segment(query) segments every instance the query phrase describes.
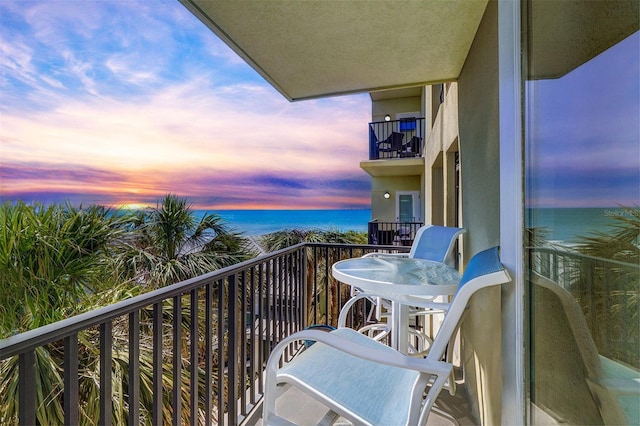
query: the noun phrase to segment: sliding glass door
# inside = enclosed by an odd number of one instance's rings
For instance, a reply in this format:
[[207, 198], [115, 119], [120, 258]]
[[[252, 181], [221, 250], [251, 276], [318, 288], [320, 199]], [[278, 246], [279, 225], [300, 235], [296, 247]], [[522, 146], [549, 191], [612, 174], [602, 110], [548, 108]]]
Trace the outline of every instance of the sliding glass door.
[[526, 262], [525, 283], [527, 289], [530, 421], [534, 424], [566, 423], [571, 424], [640, 424], [640, 396], [636, 379], [640, 377], [640, 324], [638, 305], [640, 293], [640, 37], [638, 30], [639, 3], [619, 1], [529, 1], [525, 8], [526, 60], [524, 88], [525, 245]]

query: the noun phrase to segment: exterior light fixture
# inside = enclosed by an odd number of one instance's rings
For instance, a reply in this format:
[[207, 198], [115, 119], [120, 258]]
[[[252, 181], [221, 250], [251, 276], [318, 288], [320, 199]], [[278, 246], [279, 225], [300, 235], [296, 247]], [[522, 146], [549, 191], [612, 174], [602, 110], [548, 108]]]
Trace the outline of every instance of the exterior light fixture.
[[385, 199], [389, 199], [390, 197], [390, 193], [387, 191], [386, 190], [383, 196]]
[[384, 118], [384, 120], [388, 122], [389, 121], [391, 120], [391, 116], [388, 114], [386, 114]]

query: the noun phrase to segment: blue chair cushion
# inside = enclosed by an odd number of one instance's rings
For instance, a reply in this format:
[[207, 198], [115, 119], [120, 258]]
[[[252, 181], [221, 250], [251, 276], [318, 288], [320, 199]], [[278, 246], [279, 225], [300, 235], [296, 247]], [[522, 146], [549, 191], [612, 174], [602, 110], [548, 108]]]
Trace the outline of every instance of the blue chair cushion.
[[[411, 396], [418, 383], [420, 374], [417, 372], [379, 364], [361, 359], [337, 350], [318, 342], [298, 356], [293, 363], [285, 365], [279, 372], [279, 376], [295, 377], [295, 382], [300, 382], [320, 393], [326, 395], [339, 404], [350, 409], [354, 413], [373, 424], [386, 425], [406, 424]], [[331, 332], [358, 344], [380, 350], [395, 352], [395, 350], [351, 329], [341, 328]]]

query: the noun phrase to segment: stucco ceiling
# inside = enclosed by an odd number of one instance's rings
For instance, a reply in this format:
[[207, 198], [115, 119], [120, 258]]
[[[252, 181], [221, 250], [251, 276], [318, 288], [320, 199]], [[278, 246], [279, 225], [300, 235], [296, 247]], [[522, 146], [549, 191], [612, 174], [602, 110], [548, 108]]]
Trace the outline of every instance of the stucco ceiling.
[[488, 0], [449, 0], [331, 1], [315, 0], [303, 1], [281, 0], [263, 1], [213, 0], [179, 0], [287, 98], [292, 100], [415, 86], [457, 79], [461, 70], [486, 6]]
[[544, 79], [561, 77], [637, 31], [640, 23], [640, 3], [636, 0], [600, 0], [596, 1], [531, 1], [529, 14], [532, 20], [528, 23], [529, 32], [528, 47], [529, 54], [528, 67], [528, 77], [532, 79]]

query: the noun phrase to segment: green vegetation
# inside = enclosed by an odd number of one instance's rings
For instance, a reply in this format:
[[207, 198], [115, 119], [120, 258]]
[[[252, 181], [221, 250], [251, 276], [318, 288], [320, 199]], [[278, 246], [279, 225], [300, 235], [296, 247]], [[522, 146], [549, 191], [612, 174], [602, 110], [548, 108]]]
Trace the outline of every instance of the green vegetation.
[[[129, 212], [98, 207], [74, 207], [68, 204], [49, 206], [5, 203], [0, 208], [0, 338], [9, 336], [122, 300], [147, 291], [193, 277], [252, 258], [255, 254], [246, 238], [231, 229], [215, 213], [196, 218], [185, 199], [169, 194], [153, 209]], [[62, 424], [64, 419], [62, 409], [63, 381], [63, 341], [36, 349], [36, 416], [40, 424]], [[99, 414], [99, 331], [95, 327], [78, 335], [79, 354], [80, 424], [96, 424]], [[125, 424], [128, 413], [128, 317], [113, 320], [113, 419], [116, 424]], [[140, 379], [141, 423], [149, 425], [152, 396], [153, 360], [151, 306], [140, 311]], [[366, 234], [352, 232], [287, 230], [263, 237], [261, 241], [268, 252], [304, 241], [317, 241], [347, 243], [366, 243]], [[18, 365], [16, 357], [0, 361], [0, 424], [15, 424], [17, 420]], [[162, 379], [169, 393], [173, 382], [171, 330], [169, 326], [164, 339]], [[182, 351], [185, 361], [190, 350], [187, 337], [191, 322], [191, 299], [186, 295], [181, 303]], [[190, 378], [186, 369], [181, 369], [183, 421], [190, 423], [188, 406]], [[163, 324], [173, 324], [173, 300], [167, 300], [162, 307]], [[172, 400], [168, 392], [163, 398], [164, 423], [171, 423]], [[204, 326], [204, 301], [201, 297], [198, 311], [200, 328]], [[203, 398], [204, 374], [199, 377], [199, 396]], [[320, 256], [322, 262], [330, 262], [328, 256]], [[216, 357], [213, 370], [218, 371]], [[325, 289], [328, 276], [322, 280]]]
[[44, 207], [41, 203], [31, 206], [21, 203], [13, 205], [7, 203], [0, 207], [0, 337], [38, 327], [92, 308], [84, 303], [91, 295], [118, 286], [118, 274], [109, 260], [123, 231], [122, 221], [109, 210], [100, 207], [78, 208], [68, 205]]
[[116, 211], [98, 206], [74, 207], [69, 204], [45, 206], [40, 204], [6, 203], [0, 206], [0, 330], [1, 337], [32, 329], [101, 306], [126, 297], [193, 277], [252, 258], [256, 255], [248, 247], [247, 239], [229, 229], [218, 215], [208, 214], [198, 220], [185, 199], [170, 194], [154, 209], [130, 212]]
[[[312, 323], [337, 325], [340, 305], [340, 300], [346, 300], [351, 296], [349, 286], [343, 286], [330, 276], [330, 266], [341, 259], [336, 250], [327, 248], [326, 250], [316, 249], [315, 256], [308, 252], [307, 257], [307, 274], [306, 305], [308, 309], [307, 316]], [[350, 231], [343, 233], [333, 230], [301, 230], [289, 229], [265, 235], [260, 240], [261, 246], [266, 250], [271, 252], [304, 242], [343, 244], [367, 244], [367, 233]], [[364, 255], [363, 249], [355, 249], [350, 258]]]
[[308, 230], [286, 229], [281, 231], [276, 232], [262, 236], [259, 241], [260, 245], [268, 252], [272, 252], [304, 242], [311, 242], [355, 244], [367, 244], [367, 236], [365, 232], [348, 231], [344, 233], [334, 230], [322, 230], [316, 229]]
[[[198, 221], [185, 200], [169, 194], [156, 209], [130, 213], [93, 206], [86, 208], [63, 205], [49, 206], [5, 203], [0, 208], [0, 337], [5, 337], [122, 300], [145, 291], [199, 275], [253, 257], [243, 237], [229, 230], [218, 215], [206, 215]], [[64, 419], [61, 407], [63, 351], [62, 341], [36, 350], [36, 378], [37, 418], [41, 424], [61, 424]], [[80, 418], [81, 424], [95, 424], [99, 414], [99, 334], [97, 329], [90, 329], [79, 335], [79, 384], [81, 395]], [[117, 424], [126, 423], [128, 408], [124, 402], [128, 393], [128, 320], [121, 318], [113, 322], [113, 417]], [[0, 424], [14, 424], [17, 418], [17, 357], [0, 361]], [[147, 320], [152, 313], [143, 309], [140, 352], [140, 390], [144, 417], [150, 419], [144, 407], [151, 407], [152, 359], [151, 333]], [[190, 304], [185, 302], [182, 307], [182, 327], [188, 329], [190, 322]], [[163, 370], [163, 383], [173, 383], [173, 374], [169, 363]], [[163, 308], [163, 316], [173, 317], [173, 306], [168, 301]], [[171, 342], [166, 341], [165, 360], [170, 363]], [[163, 409], [166, 421], [170, 421], [171, 410], [169, 405]], [[188, 413], [188, 400], [183, 400], [184, 411]]]
[[610, 226], [611, 231], [607, 233], [599, 232], [594, 232], [590, 235], [584, 236], [579, 239], [578, 251], [584, 254], [600, 258], [614, 260], [637, 265], [640, 264], [640, 208], [631, 208], [625, 207], [621, 209], [623, 214], [611, 217], [615, 220]]
[[193, 213], [186, 199], [169, 194], [155, 209], [135, 212], [125, 218], [129, 232], [116, 261], [117, 268], [122, 271], [126, 271], [126, 276], [151, 288], [162, 287], [255, 257], [255, 253], [249, 249], [248, 239], [229, 229], [218, 214], [207, 214], [198, 220]]

